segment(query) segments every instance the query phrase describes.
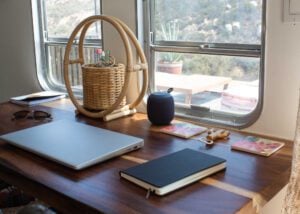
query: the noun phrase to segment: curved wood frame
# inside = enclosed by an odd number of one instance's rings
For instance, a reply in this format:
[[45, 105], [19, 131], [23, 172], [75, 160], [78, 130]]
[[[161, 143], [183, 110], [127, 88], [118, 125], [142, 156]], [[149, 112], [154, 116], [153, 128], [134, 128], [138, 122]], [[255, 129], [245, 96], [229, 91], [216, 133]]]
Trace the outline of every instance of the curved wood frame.
[[[142, 100], [146, 92], [148, 85], [148, 67], [145, 55], [133, 32], [129, 28], [129, 27], [120, 20], [116, 18], [111, 16], [98, 15], [96, 16], [92, 16], [87, 18], [78, 24], [78, 25], [73, 31], [68, 41], [64, 57], [64, 77], [67, 90], [71, 100], [79, 112], [87, 116], [95, 118], [101, 118], [109, 114], [115, 110], [119, 105], [126, 94], [128, 88], [131, 72], [143, 70], [143, 83], [141, 91], [139, 95], [136, 100], [132, 103], [127, 105], [128, 108], [131, 109], [135, 108]], [[82, 65], [84, 64], [83, 47], [84, 39], [87, 31], [91, 24], [97, 21], [101, 21], [101, 20], [109, 23], [114, 26], [121, 37], [124, 44], [126, 55], [126, 66], [125, 79], [123, 87], [121, 92], [118, 98], [115, 103], [105, 110], [97, 112], [92, 112], [85, 109], [76, 99], [72, 90], [71, 85], [69, 79], [69, 64], [74, 64], [78, 63]], [[75, 38], [78, 33], [82, 29], [78, 45], [79, 51], [79, 58], [75, 60], [70, 60], [69, 57], [72, 45]], [[128, 38], [128, 36], [135, 47], [141, 62], [140, 64], [133, 65], [133, 60], [131, 47]]]

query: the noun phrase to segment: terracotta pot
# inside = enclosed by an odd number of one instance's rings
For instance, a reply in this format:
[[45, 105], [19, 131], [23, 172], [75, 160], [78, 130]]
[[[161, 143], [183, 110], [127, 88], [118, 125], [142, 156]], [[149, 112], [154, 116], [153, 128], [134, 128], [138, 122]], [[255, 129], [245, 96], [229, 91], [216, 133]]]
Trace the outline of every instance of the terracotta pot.
[[181, 74], [182, 72], [182, 67], [183, 63], [181, 62], [158, 62], [157, 65], [157, 71], [159, 72], [163, 72], [173, 74]]

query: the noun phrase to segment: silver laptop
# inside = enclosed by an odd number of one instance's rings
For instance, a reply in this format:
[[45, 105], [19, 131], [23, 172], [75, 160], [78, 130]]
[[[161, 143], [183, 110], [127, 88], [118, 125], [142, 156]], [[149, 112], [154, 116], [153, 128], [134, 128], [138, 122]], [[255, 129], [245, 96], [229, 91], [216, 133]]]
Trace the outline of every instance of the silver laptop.
[[92, 165], [123, 154], [142, 147], [144, 143], [143, 139], [119, 133], [68, 120], [61, 120], [14, 132], [0, 136], [0, 139], [2, 139], [13, 145], [32, 152], [74, 169], [79, 170]]

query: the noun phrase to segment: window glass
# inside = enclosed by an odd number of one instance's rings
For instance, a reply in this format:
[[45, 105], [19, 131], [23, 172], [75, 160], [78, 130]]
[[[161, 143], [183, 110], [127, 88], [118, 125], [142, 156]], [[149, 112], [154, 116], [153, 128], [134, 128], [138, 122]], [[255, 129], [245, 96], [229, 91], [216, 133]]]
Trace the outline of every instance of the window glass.
[[202, 1], [188, 0], [181, 1], [175, 0], [155, 0], [154, 26], [155, 40], [171, 41], [190, 41], [212, 43], [227, 43], [250, 44], [261, 44], [261, 38], [262, 0], [200, 0]]
[[[49, 38], [67, 38], [78, 24], [81, 21], [87, 17], [94, 15], [100, 14], [100, 10], [99, 1], [91, 0], [45, 0], [45, 21], [47, 33]], [[101, 31], [100, 24], [98, 21], [97, 24], [93, 24], [90, 28], [86, 38], [91, 39], [100, 39]]]
[[[47, 49], [47, 52], [49, 57], [48, 61], [49, 67], [47, 76], [48, 76], [50, 81], [54, 83], [56, 85], [63, 86], [64, 84], [63, 63], [65, 50], [65, 46], [61, 45], [49, 45]], [[70, 81], [71, 85], [77, 87], [78, 89], [82, 83], [82, 75], [81, 71], [80, 64], [71, 64], [69, 68], [70, 73], [71, 73], [70, 77]], [[95, 56], [97, 55], [97, 50], [100, 48], [94, 47], [84, 47], [84, 59], [86, 64], [91, 64], [96, 62]], [[74, 59], [78, 58], [78, 50], [77, 46], [73, 46], [70, 53], [70, 59]]]
[[[257, 104], [259, 91], [258, 85], [260, 61], [258, 58], [225, 56], [197, 54], [186, 54], [167, 52], [156, 52], [155, 81], [156, 90], [161, 91], [166, 91], [169, 87], [174, 89], [173, 95], [176, 103], [185, 105], [200, 106], [210, 110], [214, 110], [242, 114], [247, 114], [253, 111]], [[164, 60], [169, 58], [178, 59], [170, 63]]]
[[238, 127], [244, 127], [254, 122], [261, 110], [263, 90], [264, 46], [265, 0], [205, 0], [201, 1], [187, 0], [180, 1], [172, 0], [148, 0], [149, 17], [145, 23], [148, 27], [149, 51], [150, 71], [154, 71], [150, 74], [152, 91], [165, 91], [169, 88], [174, 88], [173, 94], [176, 106], [177, 115], [195, 118], [207, 122], [216, 123]]
[[[77, 25], [86, 18], [93, 15], [100, 15], [100, 0], [43, 0], [37, 1], [39, 8], [39, 15], [40, 27], [39, 31], [41, 39], [41, 43], [40, 47], [42, 66], [40, 78], [44, 78], [41, 81], [43, 86], [50, 89], [63, 91], [65, 90], [63, 65], [66, 43], [67, 44], [69, 37]], [[97, 52], [102, 43], [101, 38], [101, 22], [95, 22], [89, 27], [85, 36], [84, 49], [84, 57], [85, 63], [94, 63]], [[72, 86], [80, 93], [82, 82], [82, 78], [80, 64], [71, 64], [69, 68], [69, 79]], [[74, 41], [70, 54], [70, 60], [78, 59], [78, 41]]]

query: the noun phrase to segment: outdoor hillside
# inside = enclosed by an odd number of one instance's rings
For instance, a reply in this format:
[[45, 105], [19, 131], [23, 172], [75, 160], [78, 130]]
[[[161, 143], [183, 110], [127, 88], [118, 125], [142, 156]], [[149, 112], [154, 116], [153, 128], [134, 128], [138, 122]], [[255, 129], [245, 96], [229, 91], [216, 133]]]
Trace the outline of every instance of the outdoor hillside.
[[[184, 2], [175, 0], [157, 0], [155, 3], [155, 16], [154, 37], [156, 41], [187, 41], [203, 43], [221, 43], [244, 44], [251, 44], [260, 45], [261, 37], [261, 20], [262, 18], [260, 13], [262, 5], [262, 0], [213, 0], [215, 4], [208, 4], [211, 0], [196, 1], [192, 0], [188, 0]], [[177, 53], [176, 58], [183, 61], [183, 70], [185, 74], [191, 74], [196, 73], [221, 76], [228, 76], [234, 79], [248, 81], [252, 81], [257, 79], [260, 64], [259, 59], [255, 58], [204, 55], [186, 54], [182, 54], [180, 59]], [[165, 54], [161, 53], [160, 58], [164, 58]]]
[[[97, 5], [99, 5], [98, 0], [75, 0], [71, 1], [65, 0], [47, 0], [45, 2], [47, 10], [46, 9], [47, 17], [47, 21], [46, 19], [48, 30], [48, 37], [60, 37], [64, 38], [69, 36], [78, 23], [88, 16], [94, 15], [99, 13], [100, 9]], [[101, 32], [100, 25], [99, 23], [91, 27], [88, 34], [88, 38], [99, 39], [101, 36]]]
[[[222, 43], [260, 45], [261, 37], [261, 14], [262, 0], [201, 0], [202, 1], [188, 0], [183, 2], [176, 0], [157, 0], [153, 1], [154, 7], [154, 25], [152, 30], [154, 34], [155, 41], [178, 41], [204, 43]], [[183, 74], [187, 75], [194, 74], [200, 74], [230, 77], [235, 80], [246, 81], [254, 81], [258, 79], [260, 67], [260, 58], [231, 56], [207, 55], [157, 52], [157, 61], [165, 60], [167, 58], [183, 62]], [[49, 0], [44, 4], [47, 4], [47, 27], [48, 37], [68, 38], [75, 26], [86, 17], [93, 15], [97, 12], [95, 8], [100, 8], [98, 0], [76, 0], [72, 1], [62, 0]], [[90, 28], [86, 38], [101, 39], [101, 30], [100, 23]], [[207, 3], [213, 1], [214, 4]]]

